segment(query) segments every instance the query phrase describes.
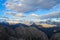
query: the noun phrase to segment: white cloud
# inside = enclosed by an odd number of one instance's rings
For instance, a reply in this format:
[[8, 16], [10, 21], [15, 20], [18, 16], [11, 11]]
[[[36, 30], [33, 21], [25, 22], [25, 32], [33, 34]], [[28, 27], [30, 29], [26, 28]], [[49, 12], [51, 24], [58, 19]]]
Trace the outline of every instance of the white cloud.
[[21, 17], [25, 17], [25, 14], [23, 13], [19, 13], [8, 11], [10, 12], [5, 12], [4, 14], [10, 15], [16, 17], [14, 18], [18, 17], [16, 18]]
[[6, 7], [12, 10], [14, 10], [18, 12], [25, 12], [34, 11], [40, 9], [49, 9], [57, 5], [58, 4], [60, 4], [60, 0], [7, 0], [7, 2], [5, 4]]
[[0, 16], [0, 18], [4, 18], [8, 19], [8, 17], [4, 16]]
[[5, 16], [0, 16], [0, 22], [6, 21], [5, 22], [7, 21], [5, 20], [9, 20], [9, 18]]
[[38, 15], [33, 13], [33, 14], [30, 15], [33, 17], [38, 17]]
[[14, 12], [5, 12], [4, 14], [15, 16], [17, 14]]
[[16, 14], [15, 17], [24, 17], [26, 16], [22, 13], [18, 13], [20, 14]]
[[47, 14], [41, 16], [42, 19], [51, 18], [60, 18], [60, 10], [52, 12], [51, 12]]

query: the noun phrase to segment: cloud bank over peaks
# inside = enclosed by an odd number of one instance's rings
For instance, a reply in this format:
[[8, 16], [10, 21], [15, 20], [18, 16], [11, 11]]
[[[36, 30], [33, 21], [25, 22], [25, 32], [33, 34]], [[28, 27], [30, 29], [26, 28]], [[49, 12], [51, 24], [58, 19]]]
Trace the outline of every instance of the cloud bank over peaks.
[[28, 12], [35, 11], [39, 9], [39, 10], [43, 9], [47, 9], [45, 10], [50, 9], [52, 8], [58, 4], [60, 4], [60, 0], [7, 0], [4, 5], [5, 5], [7, 9], [9, 9], [19, 12]]

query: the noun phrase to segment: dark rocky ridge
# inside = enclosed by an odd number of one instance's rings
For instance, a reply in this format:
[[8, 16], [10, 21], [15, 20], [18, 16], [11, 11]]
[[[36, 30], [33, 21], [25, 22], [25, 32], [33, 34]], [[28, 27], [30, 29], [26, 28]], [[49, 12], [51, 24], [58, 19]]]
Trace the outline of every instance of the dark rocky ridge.
[[[48, 38], [51, 40], [54, 38], [56, 37], [53, 36], [52, 38], [52, 35], [56, 33], [59, 33], [60, 35], [60, 27], [59, 26], [50, 28], [42, 28], [42, 26], [40, 25], [33, 24], [30, 26], [24, 24], [18, 23], [20, 24], [10, 25], [7, 23], [0, 23], [0, 40], [48, 40]], [[40, 27], [39, 28], [39, 26], [40, 26]], [[55, 30], [57, 31], [54, 31]], [[60, 36], [59, 37], [60, 39]], [[55, 40], [56, 39], [54, 39], [54, 40]]]

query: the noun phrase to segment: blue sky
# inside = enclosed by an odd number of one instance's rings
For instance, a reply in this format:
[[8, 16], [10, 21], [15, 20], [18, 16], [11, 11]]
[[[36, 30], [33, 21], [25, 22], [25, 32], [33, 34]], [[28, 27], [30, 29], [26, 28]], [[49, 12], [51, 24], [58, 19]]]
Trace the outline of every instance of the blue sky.
[[[17, 1], [19, 0], [15, 1], [17, 0], [13, 1], [15, 0], [10, 1], [12, 0], [0, 0], [0, 16], [11, 18], [17, 18], [20, 19], [24, 17], [26, 18], [27, 16], [28, 20], [30, 15], [30, 17], [34, 17], [39, 18], [37, 17], [46, 18], [60, 18], [60, 11], [59, 13], [60, 9], [60, 1], [58, 0], [41, 0], [43, 1], [39, 0], [32, 0], [34, 1], [30, 0], [23, 0]], [[13, 5], [10, 5], [11, 4]], [[7, 10], [8, 10], [8, 11], [7, 12]], [[50, 14], [51, 14], [51, 15], [50, 16]], [[58, 15], [55, 15], [56, 14]], [[21, 18], [19, 18], [19, 17], [20, 17]]]

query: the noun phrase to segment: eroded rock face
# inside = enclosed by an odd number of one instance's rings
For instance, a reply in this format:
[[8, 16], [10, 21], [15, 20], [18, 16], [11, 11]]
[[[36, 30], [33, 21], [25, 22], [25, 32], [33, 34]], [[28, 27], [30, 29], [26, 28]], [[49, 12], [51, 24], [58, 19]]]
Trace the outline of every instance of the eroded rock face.
[[34, 27], [25, 28], [23, 27], [18, 27], [14, 30], [16, 30], [17, 36], [19, 38], [23, 40], [48, 40], [48, 39], [47, 35], [43, 32], [39, 30]]
[[43, 32], [34, 27], [30, 27], [26, 28], [22, 26], [17, 27], [14, 29], [7, 27], [6, 28], [0, 25], [0, 40], [48, 40], [48, 39], [47, 35]]
[[27, 28], [26, 31], [27, 36], [27, 40], [48, 40], [48, 39], [47, 35], [43, 32], [34, 27], [29, 27], [31, 28]]
[[17, 40], [17, 39], [11, 36], [11, 37], [8, 38], [8, 40]]
[[6, 38], [8, 38], [5, 28], [1, 25], [0, 26], [0, 40], [6, 40]]
[[25, 30], [25, 28], [21, 26], [20, 27], [16, 27], [15, 30], [17, 36], [15, 37], [20, 38], [24, 38], [26, 33]]
[[60, 40], [60, 33], [57, 33], [53, 35], [50, 40]]

